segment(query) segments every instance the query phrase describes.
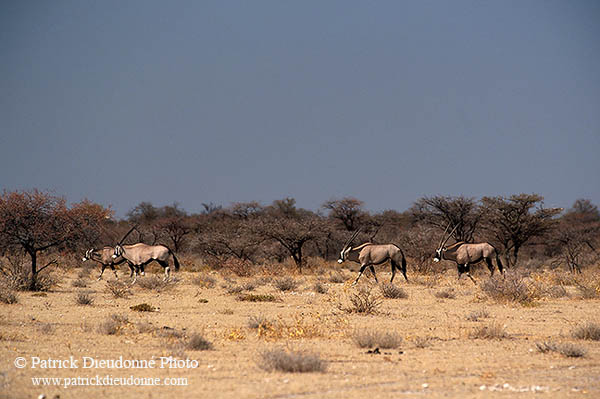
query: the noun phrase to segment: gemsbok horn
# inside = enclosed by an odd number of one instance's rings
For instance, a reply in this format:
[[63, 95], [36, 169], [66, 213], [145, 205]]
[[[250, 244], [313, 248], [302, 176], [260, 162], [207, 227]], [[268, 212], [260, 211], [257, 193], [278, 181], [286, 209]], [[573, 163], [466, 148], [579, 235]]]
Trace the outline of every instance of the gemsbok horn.
[[340, 257], [337, 262], [340, 264], [347, 260], [359, 263], [361, 266], [359, 273], [352, 285], [356, 285], [364, 270], [369, 267], [374, 277], [376, 282], [378, 282], [373, 265], [379, 265], [384, 263], [389, 260], [391, 264], [392, 274], [390, 284], [395, 276], [396, 270], [400, 270], [407, 282], [406, 267], [406, 260], [402, 250], [396, 244], [374, 244], [368, 242], [352, 248], [351, 244], [358, 235], [361, 229], [358, 229], [345, 244], [340, 253]]
[[495, 256], [498, 269], [500, 273], [504, 273], [503, 267], [497, 250], [490, 243], [467, 243], [462, 240], [446, 248], [446, 243], [458, 226], [457, 224], [447, 237], [443, 238], [435, 252], [434, 261], [438, 263], [441, 259], [454, 261], [457, 265], [458, 273], [458, 279], [464, 272], [475, 284], [475, 281], [470, 274], [470, 265], [478, 263], [484, 260], [492, 276], [494, 273], [494, 269], [491, 256]]

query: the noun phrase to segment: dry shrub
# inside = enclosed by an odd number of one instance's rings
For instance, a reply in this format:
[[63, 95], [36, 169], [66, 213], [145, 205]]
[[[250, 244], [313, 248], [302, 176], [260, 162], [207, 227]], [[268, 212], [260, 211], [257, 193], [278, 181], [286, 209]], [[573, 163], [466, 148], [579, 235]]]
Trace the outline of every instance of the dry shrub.
[[485, 325], [474, 329], [470, 334], [470, 338], [481, 339], [503, 339], [509, 337], [504, 326], [498, 323], [494, 322], [487, 325]]
[[129, 323], [128, 317], [120, 315], [114, 314], [112, 316], [100, 324], [98, 328], [98, 332], [107, 335], [117, 335], [123, 332]]
[[491, 298], [498, 302], [514, 302], [519, 303], [522, 305], [533, 305], [538, 296], [535, 290], [529, 287], [523, 280], [521, 276], [516, 273], [510, 273], [506, 272], [505, 276], [492, 277], [485, 281], [481, 286], [482, 291]]
[[38, 327], [37, 329], [41, 334], [46, 335], [51, 335], [54, 333], [55, 329], [54, 325], [51, 323], [41, 323]]
[[600, 325], [596, 323], [592, 322], [587, 322], [580, 326], [575, 328], [572, 332], [572, 336], [577, 339], [589, 340], [600, 341]]
[[168, 326], [164, 326], [161, 328], [156, 330], [156, 335], [160, 337], [164, 338], [172, 343], [175, 341], [179, 345], [185, 337], [184, 332]]
[[252, 329], [265, 328], [273, 324], [267, 317], [261, 314], [262, 315], [258, 315], [250, 316], [247, 324], [248, 328]]
[[546, 342], [542, 343], [536, 343], [536, 346], [539, 352], [544, 353], [555, 352], [560, 354], [566, 357], [584, 357], [587, 352], [584, 348], [575, 345], [570, 343], [564, 343], [558, 344], [550, 342]]
[[600, 298], [600, 276], [589, 274], [583, 275], [585, 276], [578, 277], [574, 279], [574, 283], [578, 291], [580, 292], [582, 299], [596, 299]]
[[240, 293], [244, 290], [242, 286], [236, 285], [231, 285], [226, 288], [226, 292], [229, 294], [238, 294]]
[[401, 288], [396, 286], [392, 283], [385, 283], [379, 286], [382, 293], [383, 297], [391, 299], [405, 299], [409, 297], [405, 290]]
[[75, 302], [79, 305], [92, 305], [94, 301], [94, 299], [90, 292], [86, 291], [81, 291], [76, 294], [75, 298]]
[[82, 278], [78, 278], [72, 282], [72, 286], [78, 288], [86, 288], [87, 286], [87, 285], [86, 281]]
[[329, 282], [334, 283], [344, 283], [346, 280], [346, 278], [343, 273], [339, 271], [334, 271], [336, 272], [331, 273], [329, 277]]
[[238, 276], [243, 277], [248, 277], [252, 276], [258, 272], [257, 267], [251, 261], [237, 258], [228, 258], [219, 262], [220, 269], [226, 273], [232, 273]]
[[112, 294], [114, 298], [128, 298], [131, 294], [130, 287], [125, 283], [121, 281], [115, 280], [117, 281], [108, 281], [106, 285], [108, 291]]
[[156, 311], [156, 308], [146, 303], [135, 305], [130, 307], [131, 310], [141, 312], [152, 312]]
[[487, 318], [489, 317], [489, 313], [484, 309], [480, 309], [480, 310], [473, 311], [469, 313], [465, 318], [469, 321], [479, 321], [479, 319], [483, 318]]
[[156, 329], [151, 323], [144, 321], [143, 321], [136, 324], [136, 328], [139, 333], [152, 333], [157, 330]]
[[246, 339], [246, 335], [244, 333], [241, 328], [234, 328], [230, 330], [229, 330], [224, 333], [224, 338], [230, 341], [238, 341]]
[[[23, 291], [31, 290], [32, 291], [48, 291], [59, 282], [57, 277], [50, 272], [50, 267], [42, 272], [37, 274], [36, 280], [32, 288], [31, 283], [31, 264], [26, 260], [25, 256], [12, 256], [6, 258], [7, 262], [0, 261], [0, 272], [1, 283], [12, 289]], [[45, 266], [39, 257], [38, 259], [38, 270]], [[57, 262], [53, 261], [48, 263], [49, 266]]]
[[299, 285], [299, 282], [295, 279], [292, 277], [288, 276], [286, 277], [278, 278], [273, 281], [273, 286], [283, 292], [295, 290]]
[[179, 278], [172, 277], [166, 281], [165, 279], [154, 275], [146, 277], [137, 279], [137, 283], [142, 289], [153, 290], [159, 292], [165, 291], [171, 289], [176, 286], [179, 282]]
[[193, 333], [185, 342], [186, 349], [191, 350], [200, 351], [209, 350], [213, 349], [213, 345], [209, 340], [205, 339], [203, 335], [199, 333]]
[[253, 283], [255, 287], [260, 287], [269, 284], [273, 281], [273, 277], [267, 276], [260, 276], [262, 277], [255, 278], [253, 281]]
[[430, 288], [437, 286], [437, 281], [439, 280], [439, 276], [421, 275], [417, 275], [412, 278], [411, 281], [413, 283], [424, 286]]
[[7, 304], [14, 304], [18, 303], [18, 297], [11, 288], [10, 288], [6, 286], [0, 286], [0, 302]]
[[389, 349], [398, 348], [403, 340], [398, 333], [391, 331], [369, 330], [355, 330], [352, 335], [353, 341], [361, 348], [373, 348], [375, 347], [383, 349]]
[[378, 313], [379, 308], [382, 303], [381, 297], [373, 292], [372, 286], [363, 286], [358, 289], [358, 291], [350, 293], [348, 296], [351, 306], [343, 306], [343, 304], [339, 304], [338, 308], [349, 313], [370, 314], [374, 314]]
[[415, 336], [413, 340], [416, 348], [420, 348], [422, 349], [431, 346], [432, 344], [431, 342], [434, 338], [427, 336]]
[[257, 286], [255, 282], [253, 281], [245, 281], [247, 282], [243, 282], [241, 285], [242, 290], [247, 291], [254, 291]]
[[281, 318], [273, 322], [264, 319], [257, 327], [257, 334], [260, 338], [276, 340], [277, 339], [298, 339], [311, 338], [323, 336], [324, 321], [319, 319], [319, 315], [316, 320], [306, 320], [304, 315], [295, 315], [293, 321], [286, 321]]
[[237, 300], [241, 301], [256, 302], [275, 302], [280, 300], [275, 296], [271, 294], [242, 294], [237, 296]]
[[306, 352], [287, 350], [279, 348], [260, 352], [260, 358], [258, 362], [259, 367], [264, 370], [269, 371], [296, 372], [325, 372], [327, 367], [326, 362], [322, 360], [318, 354]]
[[434, 293], [434, 296], [441, 299], [454, 299], [456, 298], [456, 294], [454, 288], [449, 287], [449, 288], [442, 289]]
[[315, 293], [323, 294], [326, 294], [328, 291], [328, 287], [325, 285], [320, 281], [317, 281], [313, 284], [312, 289]]
[[551, 286], [544, 289], [544, 294], [545, 294], [551, 298], [564, 298], [569, 296], [568, 292], [567, 291], [564, 286], [560, 285], [553, 285], [555, 286]]
[[208, 273], [205, 272], [193, 278], [192, 282], [196, 285], [197, 285], [203, 288], [215, 288], [217, 279]]

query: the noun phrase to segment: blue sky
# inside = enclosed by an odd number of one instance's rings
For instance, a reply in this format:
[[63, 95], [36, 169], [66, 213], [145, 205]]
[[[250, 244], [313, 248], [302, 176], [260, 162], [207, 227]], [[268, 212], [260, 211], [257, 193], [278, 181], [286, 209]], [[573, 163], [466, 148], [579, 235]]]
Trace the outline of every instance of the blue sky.
[[374, 212], [387, 209], [406, 210], [420, 197], [438, 195], [475, 197], [535, 192], [544, 196], [546, 206], [568, 207], [579, 197], [600, 204], [600, 3], [596, 1], [526, 1], [51, 1], [3, 1], [0, 10], [0, 190], [43, 188], [75, 202], [85, 198], [113, 207], [119, 217], [144, 200], [159, 206], [176, 203], [192, 213], [202, 210], [202, 202], [222, 205], [255, 200], [264, 204], [292, 196], [301, 207], [316, 210], [328, 199], [355, 196]]

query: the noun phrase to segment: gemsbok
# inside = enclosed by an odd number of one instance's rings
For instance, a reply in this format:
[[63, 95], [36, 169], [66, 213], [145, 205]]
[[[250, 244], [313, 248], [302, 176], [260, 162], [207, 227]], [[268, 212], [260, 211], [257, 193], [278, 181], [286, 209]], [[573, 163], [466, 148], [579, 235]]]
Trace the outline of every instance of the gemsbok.
[[180, 264], [174, 253], [167, 247], [163, 245], [156, 245], [152, 246], [142, 243], [138, 243], [133, 245], [125, 245], [117, 244], [114, 249], [113, 258], [117, 258], [121, 256], [127, 260], [129, 264], [136, 268], [134, 282], [136, 281], [137, 275], [141, 269], [141, 274], [144, 275], [144, 266], [155, 260], [165, 269], [165, 274], [164, 281], [168, 280], [170, 273], [169, 256], [173, 257], [174, 266], [176, 271], [179, 270]]
[[504, 273], [502, 264], [498, 252], [493, 246], [488, 243], [467, 243], [460, 241], [447, 247], [445, 245], [458, 226], [457, 224], [447, 237], [443, 238], [449, 227], [448, 225], [439, 244], [434, 256], [434, 262], [439, 262], [441, 259], [454, 261], [457, 265], [459, 280], [464, 272], [475, 283], [474, 279], [470, 274], [470, 265], [475, 264], [484, 260], [492, 276], [494, 273], [494, 269], [491, 256], [495, 256], [498, 269], [500, 273]]
[[[106, 246], [100, 250], [97, 250], [93, 248], [87, 251], [86, 252], [82, 260], [84, 262], [88, 260], [92, 260], [97, 262], [101, 264], [102, 266], [100, 275], [97, 280], [101, 280], [106, 267], [110, 267], [115, 275], [116, 279], [118, 279], [118, 275], [114, 266], [122, 263], [126, 261], [126, 259], [122, 257], [113, 258], [114, 251], [113, 247]], [[129, 264], [131, 271], [130, 276], [133, 276], [134, 270], [133, 266]]]
[[393, 282], [395, 276], [396, 270], [400, 270], [406, 281], [408, 281], [406, 273], [406, 261], [402, 250], [396, 244], [375, 244], [368, 242], [352, 248], [351, 244], [358, 235], [361, 229], [358, 229], [345, 244], [340, 253], [340, 258], [337, 260], [340, 264], [347, 260], [359, 263], [361, 266], [359, 273], [353, 285], [357, 284], [359, 279], [367, 267], [369, 267], [377, 283], [378, 281], [375, 273], [374, 266], [382, 264], [389, 260], [391, 264], [392, 275], [389, 283]]

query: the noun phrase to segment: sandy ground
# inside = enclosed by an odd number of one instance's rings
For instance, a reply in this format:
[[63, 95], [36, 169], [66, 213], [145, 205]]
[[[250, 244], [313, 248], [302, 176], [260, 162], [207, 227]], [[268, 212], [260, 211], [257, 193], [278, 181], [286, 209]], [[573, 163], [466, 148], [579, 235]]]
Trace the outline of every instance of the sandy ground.
[[[107, 397], [114, 398], [204, 397], [209, 398], [390, 398], [407, 397], [446, 398], [533, 397], [600, 398], [600, 342], [573, 339], [570, 331], [586, 321], [599, 322], [600, 301], [577, 298], [574, 287], [567, 287], [572, 296], [557, 299], [543, 298], [528, 306], [491, 300], [468, 279], [458, 280], [450, 267], [446, 274], [435, 276], [417, 276], [409, 274], [409, 284], [399, 277], [394, 283], [408, 294], [407, 299], [383, 299], [376, 314], [364, 315], [343, 311], [350, 306], [349, 296], [359, 290], [349, 284], [356, 274], [344, 271], [346, 283], [331, 283], [328, 274], [293, 276], [301, 284], [294, 291], [282, 292], [269, 283], [247, 292], [254, 294], [274, 294], [276, 302], [241, 302], [228, 288], [258, 279], [233, 277], [229, 281], [219, 274], [209, 274], [217, 280], [213, 289], [197, 284], [198, 273], [181, 272], [176, 274], [179, 283], [166, 290], [145, 289], [136, 283], [129, 298], [115, 298], [106, 285], [115, 277], [107, 270], [102, 281], [95, 281], [98, 270], [84, 278], [87, 288], [72, 287], [81, 270], [73, 270], [63, 277], [60, 285], [44, 295], [21, 291], [18, 304], [0, 304], [0, 398], [36, 398], [42, 394], [49, 398]], [[326, 372], [292, 373], [261, 369], [261, 353], [275, 348], [313, 352], [327, 363]], [[398, 348], [380, 350], [381, 354], [368, 354], [369, 348], [360, 348], [353, 338], [359, 331], [392, 331], [403, 339]], [[567, 357], [555, 352], [541, 353], [535, 345], [543, 342], [570, 343], [587, 351], [584, 357]], [[99, 363], [83, 365], [91, 358], [98, 362], [114, 360], [156, 360], [152, 368], [107, 368]], [[178, 336], [189, 336], [197, 332], [213, 344], [213, 350], [189, 350], [178, 345]], [[177, 386], [142, 386], [72, 385], [106, 383], [109, 378], [133, 382], [154, 377], [163, 383], [184, 384]], [[472, 338], [473, 331], [494, 324], [504, 329], [508, 337], [495, 339]], [[104, 333], [100, 326], [114, 314], [121, 316], [121, 329], [114, 336]], [[258, 330], [249, 327], [249, 317], [261, 315], [272, 322], [271, 330]], [[78, 305], [75, 299], [80, 290], [90, 291], [94, 301], [92, 305]], [[153, 312], [135, 312], [129, 306], [147, 303], [159, 309]], [[438, 298], [435, 293], [453, 287], [454, 298]], [[313, 285], [319, 278], [328, 291], [324, 294], [314, 292]], [[160, 269], [152, 267], [144, 278], [160, 275]], [[39, 377], [61, 378], [44, 386]], [[389, 274], [383, 269], [377, 274], [381, 281], [389, 279]], [[170, 356], [180, 359], [179, 366], [165, 361]], [[479, 312], [485, 316], [471, 321], [473, 312]], [[364, 277], [359, 286], [368, 287], [370, 279]], [[480, 282], [488, 277], [481, 271], [477, 277]], [[122, 269], [121, 280], [127, 280]]]

